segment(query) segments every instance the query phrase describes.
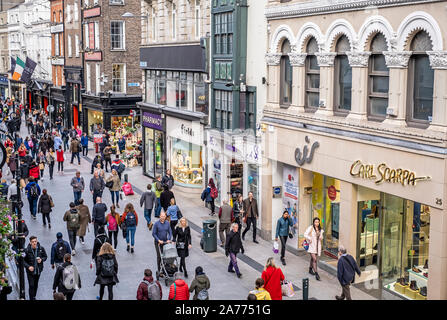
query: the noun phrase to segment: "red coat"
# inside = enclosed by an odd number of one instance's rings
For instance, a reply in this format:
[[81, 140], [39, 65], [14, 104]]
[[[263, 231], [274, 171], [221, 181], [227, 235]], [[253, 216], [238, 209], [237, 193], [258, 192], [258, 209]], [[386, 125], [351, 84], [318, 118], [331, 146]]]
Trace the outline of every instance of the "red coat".
[[276, 268], [276, 269], [270, 266], [262, 273], [262, 278], [264, 281], [264, 287], [270, 294], [272, 300], [282, 300], [282, 294], [281, 283], [285, 278], [280, 268]]
[[[148, 286], [145, 282], [141, 282], [138, 288], [137, 293], [137, 300], [149, 300], [148, 291]], [[151, 276], [149, 277], [145, 276], [144, 279], [145, 280], [150, 283], [154, 281], [153, 277]], [[162, 288], [159, 282], [157, 281], [155, 281], [159, 288], [160, 292], [160, 296], [162, 297]]]
[[[185, 300], [189, 300], [190, 295], [188, 286], [184, 280], [176, 280], [175, 283], [175, 287], [173, 283], [170, 288], [168, 300]], [[175, 293], [175, 299], [174, 298], [174, 291]]]
[[64, 160], [64, 156], [63, 158], [64, 153], [63, 150], [59, 151], [59, 150], [56, 151], [57, 157], [57, 162], [63, 162]]
[[29, 172], [29, 176], [31, 176], [35, 178], [35, 179], [39, 179], [39, 168], [37, 165], [33, 167], [30, 167]]

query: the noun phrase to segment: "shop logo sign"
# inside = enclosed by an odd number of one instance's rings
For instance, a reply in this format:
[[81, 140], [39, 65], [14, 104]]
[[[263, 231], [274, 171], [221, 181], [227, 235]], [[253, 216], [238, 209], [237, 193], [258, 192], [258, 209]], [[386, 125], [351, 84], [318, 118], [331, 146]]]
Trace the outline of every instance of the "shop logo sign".
[[191, 129], [193, 128], [187, 127], [183, 124], [181, 126], [181, 130], [182, 134], [188, 135], [192, 137], [194, 137], [194, 131]]
[[[350, 172], [351, 176], [355, 177], [359, 177], [364, 179], [368, 179], [375, 180], [375, 184], [380, 184], [384, 182], [395, 183], [399, 183], [403, 186], [407, 185], [411, 185], [415, 186], [418, 181], [424, 181], [431, 180], [431, 176], [425, 176], [417, 177], [415, 172], [410, 171], [405, 169], [397, 168], [399, 169], [393, 169], [389, 167], [384, 163], [380, 164], [376, 167], [370, 164], [363, 164], [360, 160], [356, 160], [351, 166]], [[379, 175], [377, 177], [376, 173]]]
[[162, 126], [163, 121], [162, 120], [161, 115], [149, 113], [147, 112], [143, 112], [143, 126], [163, 131], [163, 124]]
[[[303, 151], [302, 153], [300, 148], [295, 149], [295, 159], [297, 163], [301, 166], [305, 164], [306, 163], [311, 163], [314, 155], [315, 149], [317, 149], [320, 145], [318, 141], [316, 141], [311, 145], [310, 150], [310, 155], [308, 145], [303, 146]], [[305, 137], [305, 142], [310, 145], [310, 140], [308, 136]]]

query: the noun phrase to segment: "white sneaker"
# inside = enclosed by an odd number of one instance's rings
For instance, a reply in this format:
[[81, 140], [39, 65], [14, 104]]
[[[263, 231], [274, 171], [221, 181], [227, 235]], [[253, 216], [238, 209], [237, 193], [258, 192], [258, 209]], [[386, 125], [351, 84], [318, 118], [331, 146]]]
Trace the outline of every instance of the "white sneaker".
[[72, 252], [72, 256], [75, 256], [76, 254], [76, 252], [73, 248]]

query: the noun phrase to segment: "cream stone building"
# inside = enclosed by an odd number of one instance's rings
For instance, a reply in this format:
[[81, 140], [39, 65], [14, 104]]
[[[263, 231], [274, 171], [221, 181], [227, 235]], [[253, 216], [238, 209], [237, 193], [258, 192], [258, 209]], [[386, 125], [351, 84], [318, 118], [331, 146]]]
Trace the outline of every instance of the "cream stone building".
[[261, 224], [262, 233], [275, 237], [276, 223], [285, 207], [296, 215], [298, 236], [288, 243], [293, 248], [301, 249], [304, 232], [316, 216], [325, 231], [321, 258], [329, 269], [336, 266], [337, 247], [342, 244], [358, 262], [364, 272], [356, 282], [358, 286], [384, 299], [391, 295], [411, 299], [447, 299], [447, 188], [446, 184], [447, 94], [446, 1], [412, 0], [363, 1], [343, 0], [290, 1], [269, 0], [265, 12], [269, 26], [269, 49], [266, 53], [267, 77], [267, 102], [263, 112], [262, 127], [263, 134], [262, 207], [263, 214]]

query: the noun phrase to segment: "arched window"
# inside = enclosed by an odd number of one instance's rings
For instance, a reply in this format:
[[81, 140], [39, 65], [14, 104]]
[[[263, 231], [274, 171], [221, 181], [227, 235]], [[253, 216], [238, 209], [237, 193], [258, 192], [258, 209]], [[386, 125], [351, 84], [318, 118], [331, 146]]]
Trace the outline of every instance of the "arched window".
[[349, 63], [346, 53], [351, 50], [351, 46], [347, 37], [343, 35], [338, 40], [335, 48], [337, 55], [335, 58], [335, 101], [336, 111], [346, 112], [351, 110], [351, 100], [352, 78], [352, 69]]
[[320, 75], [320, 70], [315, 53], [319, 51], [317, 41], [312, 37], [308, 42], [306, 49], [307, 54], [305, 68], [306, 66], [306, 92], [305, 107], [310, 109], [314, 111], [318, 108], [319, 104], [319, 97]]
[[432, 43], [428, 34], [424, 31], [419, 31], [414, 37], [409, 48], [412, 53], [409, 61], [408, 70], [408, 81], [409, 87], [408, 104], [410, 108], [408, 113], [409, 117], [408, 120], [414, 124], [418, 125], [427, 126], [432, 116], [433, 104], [434, 71], [430, 66], [429, 57], [426, 52], [432, 50]]
[[389, 76], [389, 70], [386, 64], [383, 52], [388, 50], [386, 39], [383, 34], [379, 33], [374, 36], [371, 42], [371, 55], [369, 59], [369, 105], [368, 113], [369, 119], [383, 121], [386, 116], [386, 110], [388, 106]]
[[282, 55], [280, 63], [280, 104], [284, 106], [288, 106], [291, 104], [292, 92], [292, 68], [288, 54], [292, 51], [288, 39], [283, 42], [281, 53], [282, 51]]

